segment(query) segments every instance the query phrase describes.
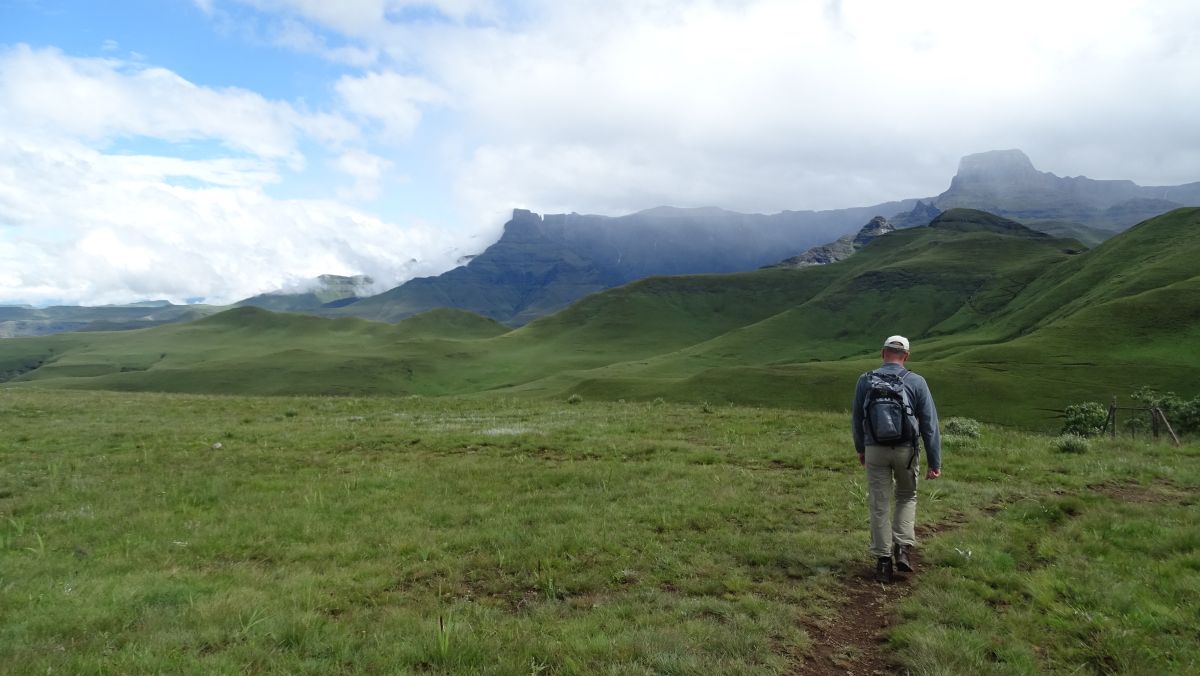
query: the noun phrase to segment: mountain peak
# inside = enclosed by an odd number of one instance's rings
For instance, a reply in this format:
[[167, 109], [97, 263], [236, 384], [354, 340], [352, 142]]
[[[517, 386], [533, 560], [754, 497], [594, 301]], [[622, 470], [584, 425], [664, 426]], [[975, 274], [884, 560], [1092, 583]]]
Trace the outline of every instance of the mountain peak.
[[512, 218], [504, 226], [503, 238], [511, 240], [525, 240], [541, 238], [542, 232], [543, 216], [528, 210], [519, 208], [513, 210]]
[[1022, 151], [1018, 149], [1008, 149], [1006, 150], [995, 150], [964, 156], [960, 161], [956, 178], [972, 179], [989, 178], [1008, 178], [1024, 176], [1037, 176], [1043, 174], [1036, 169], [1028, 156]]

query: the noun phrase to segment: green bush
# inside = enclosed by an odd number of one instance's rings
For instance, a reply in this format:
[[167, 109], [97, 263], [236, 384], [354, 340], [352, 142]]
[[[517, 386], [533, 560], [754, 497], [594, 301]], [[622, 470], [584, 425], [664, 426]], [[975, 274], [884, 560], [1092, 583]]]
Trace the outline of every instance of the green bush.
[[1095, 436], [1102, 433], [1108, 417], [1108, 408], [1099, 402], [1084, 402], [1067, 406], [1064, 412], [1064, 423], [1061, 433], [1065, 435], [1075, 435], [1083, 437]]
[[567, 398], [567, 403], [572, 405], [582, 403], [583, 399], [582, 395], [576, 394], [572, 394]]
[[978, 438], [981, 430], [981, 424], [974, 419], [961, 417], [951, 417], [946, 420], [944, 430], [946, 434], [961, 437]]
[[1179, 434], [1189, 434], [1200, 432], [1200, 396], [1187, 400], [1171, 392], [1161, 393], [1151, 388], [1143, 386], [1131, 395], [1131, 399], [1143, 406], [1162, 409], [1175, 432]]
[[1064, 433], [1055, 439], [1053, 443], [1054, 447], [1060, 452], [1065, 453], [1083, 453], [1089, 450], [1090, 446], [1090, 441], [1084, 436], [1072, 433]]

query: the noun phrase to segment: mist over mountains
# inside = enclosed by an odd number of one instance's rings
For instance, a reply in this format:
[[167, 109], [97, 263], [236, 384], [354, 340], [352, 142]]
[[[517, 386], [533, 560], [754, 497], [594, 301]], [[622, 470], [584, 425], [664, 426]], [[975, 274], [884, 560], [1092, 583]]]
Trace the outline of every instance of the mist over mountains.
[[740, 272], [780, 260], [780, 253], [802, 249], [855, 228], [876, 212], [904, 210], [915, 206], [915, 199], [858, 208], [832, 211], [787, 211], [772, 215], [744, 214], [713, 208], [684, 209], [660, 207], [617, 218], [575, 214], [538, 215], [524, 209], [515, 210], [499, 241], [465, 265], [436, 277], [414, 279], [390, 291], [346, 305], [337, 314], [394, 322], [435, 307], [457, 307], [516, 326], [561, 308], [591, 293], [650, 276]]
[[[323, 275], [308, 288], [267, 293], [242, 300], [237, 305], [334, 317], [347, 316], [393, 322], [439, 307], [467, 310], [511, 326], [519, 326], [563, 308], [593, 293], [652, 276], [742, 272], [791, 261], [790, 265], [833, 262], [851, 255], [866, 242], [853, 242], [865, 230], [882, 235], [876, 217], [899, 229], [926, 225], [944, 211], [956, 208], [978, 209], [1018, 221], [1034, 229], [1094, 246], [1138, 222], [1182, 206], [1200, 205], [1200, 182], [1176, 186], [1145, 187], [1131, 181], [1065, 177], [1038, 170], [1021, 150], [997, 150], [965, 156], [943, 194], [852, 208], [820, 211], [786, 211], [771, 215], [738, 213], [718, 208], [658, 207], [619, 217], [575, 214], [539, 214], [517, 208], [498, 241], [462, 265], [437, 276], [412, 279], [379, 295], [369, 295], [370, 278]], [[215, 306], [169, 306], [148, 308], [0, 308], [0, 338], [62, 331], [128, 329], [192, 319], [215, 312]]]
[[1091, 246], [1140, 221], [1184, 205], [1200, 204], [1200, 183], [1168, 187], [1142, 187], [1130, 181], [1101, 181], [1084, 177], [1062, 178], [1037, 170], [1021, 150], [1000, 150], [965, 156], [948, 189], [938, 196], [908, 199], [864, 207], [822, 211], [785, 211], [775, 215], [743, 214], [715, 208], [683, 209], [660, 207], [617, 218], [571, 214], [539, 215], [516, 209], [499, 241], [467, 264], [436, 277], [415, 279], [382, 294], [348, 303], [335, 314], [393, 322], [439, 306], [465, 309], [516, 327], [563, 307], [589, 294], [650, 276], [746, 271], [792, 259], [794, 265], [807, 255], [817, 262], [840, 260], [856, 251], [853, 240], [878, 217], [888, 217], [889, 227], [914, 227], [927, 224], [945, 210], [961, 207], [980, 209], [1021, 222], [1052, 235], [1075, 238]]
[[1045, 220], [1068, 221], [1090, 226], [1120, 231], [1146, 219], [1180, 207], [1200, 204], [1200, 182], [1174, 186], [1142, 187], [1129, 180], [1097, 180], [1084, 177], [1059, 177], [1051, 173], [1038, 171], [1022, 151], [1011, 148], [964, 156], [948, 190], [932, 201], [940, 211], [959, 207], [983, 210], [1027, 223]]

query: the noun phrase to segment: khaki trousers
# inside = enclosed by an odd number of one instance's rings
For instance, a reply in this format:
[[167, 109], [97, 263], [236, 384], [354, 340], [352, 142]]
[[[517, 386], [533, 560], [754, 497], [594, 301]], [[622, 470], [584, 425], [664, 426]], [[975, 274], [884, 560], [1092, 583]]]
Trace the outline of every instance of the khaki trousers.
[[[919, 468], [919, 456], [917, 450], [907, 445], [894, 447], [867, 445], [865, 451], [865, 460], [868, 482], [868, 498], [871, 539], [870, 552], [877, 557], [891, 557], [893, 543], [911, 546], [915, 544], [916, 491]], [[889, 507], [892, 511], [890, 523], [888, 517]]]

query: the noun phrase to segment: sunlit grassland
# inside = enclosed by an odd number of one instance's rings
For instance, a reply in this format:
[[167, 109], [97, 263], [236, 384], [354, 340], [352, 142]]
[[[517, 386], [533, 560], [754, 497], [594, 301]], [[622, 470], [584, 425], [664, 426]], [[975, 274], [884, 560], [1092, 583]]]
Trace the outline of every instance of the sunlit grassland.
[[[810, 649], [804, 622], [827, 622], [839, 606], [839, 582], [867, 564], [864, 483], [849, 445], [846, 415], [695, 404], [408, 398], [265, 398], [22, 390], [0, 390], [0, 672], [269, 672], [737, 674], [783, 673]], [[965, 525], [927, 542], [927, 568], [891, 639], [898, 656], [915, 670], [963, 674], [962, 665], [1004, 674], [1132, 664], [1158, 674], [1197, 664], [1195, 641], [1180, 641], [1200, 620], [1183, 590], [1200, 587], [1200, 564], [1192, 498], [1200, 482], [1200, 449], [1129, 442], [1097, 445], [1082, 455], [1056, 453], [1044, 437], [989, 427], [978, 441], [951, 440], [945, 452], [946, 478], [922, 484], [921, 522], [967, 521]], [[1088, 487], [1102, 484], [1140, 487], [1134, 499]]]

